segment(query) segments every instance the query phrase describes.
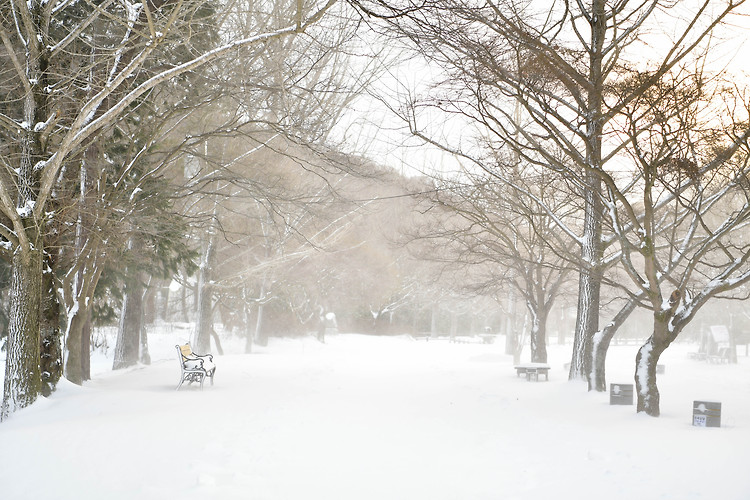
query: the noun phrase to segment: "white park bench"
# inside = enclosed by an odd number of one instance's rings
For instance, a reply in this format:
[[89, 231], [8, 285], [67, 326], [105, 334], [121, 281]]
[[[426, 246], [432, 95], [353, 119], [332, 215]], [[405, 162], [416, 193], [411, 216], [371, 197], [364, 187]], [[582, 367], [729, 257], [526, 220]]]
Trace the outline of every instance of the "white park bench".
[[184, 345], [176, 345], [181, 372], [181, 378], [176, 390], [179, 390], [182, 385], [186, 380], [189, 384], [195, 382], [199, 382], [202, 390], [205, 379], [209, 377], [213, 386], [213, 379], [216, 367], [213, 361], [213, 356], [210, 354], [203, 355], [195, 354], [188, 343]]

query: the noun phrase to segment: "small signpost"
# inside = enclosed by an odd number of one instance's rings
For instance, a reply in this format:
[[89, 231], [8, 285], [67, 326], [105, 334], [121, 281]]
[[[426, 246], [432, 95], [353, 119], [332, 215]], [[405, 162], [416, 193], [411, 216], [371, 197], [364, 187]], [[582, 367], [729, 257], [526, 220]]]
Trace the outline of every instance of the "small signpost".
[[614, 384], [610, 384], [610, 405], [633, 405], [633, 400], [634, 388], [633, 384]]
[[704, 427], [720, 427], [721, 421], [721, 402], [703, 401], [694, 401], [693, 406], [693, 426]]

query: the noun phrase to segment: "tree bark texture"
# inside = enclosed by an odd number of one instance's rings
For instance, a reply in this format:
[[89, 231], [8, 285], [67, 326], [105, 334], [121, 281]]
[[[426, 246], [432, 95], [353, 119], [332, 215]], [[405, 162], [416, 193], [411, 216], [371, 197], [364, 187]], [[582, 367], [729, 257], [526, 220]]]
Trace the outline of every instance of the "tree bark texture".
[[45, 266], [42, 278], [42, 304], [40, 316], [40, 366], [42, 381], [41, 393], [46, 397], [51, 395], [63, 373], [63, 360], [61, 340], [62, 334], [60, 323], [60, 305], [55, 288], [52, 259], [48, 254], [45, 260]]
[[92, 327], [91, 312], [91, 308], [86, 308], [85, 315], [85, 320], [81, 332], [81, 369], [82, 379], [85, 381], [91, 379], [90, 363], [91, 359], [90, 355], [91, 351], [91, 339]]
[[[15, 210], [20, 217], [14, 224], [14, 231], [21, 232], [11, 258], [11, 277], [10, 310], [3, 402], [0, 408], [0, 420], [15, 411], [33, 403], [42, 389], [40, 362], [40, 318], [42, 302], [43, 236], [43, 221], [35, 220], [34, 210], [37, 199], [39, 173], [33, 168], [42, 157], [43, 150], [39, 133], [30, 126], [20, 131], [19, 140], [21, 151], [17, 174], [17, 194]], [[46, 95], [43, 90], [46, 82], [45, 73], [48, 63], [47, 53], [43, 49], [41, 39], [28, 40], [25, 55], [25, 75], [28, 84], [23, 101], [23, 118], [26, 123], [33, 124], [45, 121], [47, 109]]]
[[139, 348], [142, 331], [143, 307], [142, 308], [143, 288], [139, 281], [133, 284], [129, 290], [125, 293], [120, 321], [113, 365], [113, 369], [120, 369], [135, 365], [139, 360]]
[[636, 357], [636, 363], [635, 378], [637, 398], [637, 412], [643, 412], [651, 416], [658, 417], [660, 413], [660, 395], [657, 385], [656, 368], [661, 355], [677, 337], [682, 327], [670, 327], [670, 323], [674, 317], [675, 304], [671, 309], [661, 310], [654, 313], [654, 327], [653, 334], [639, 350]]
[[602, 230], [601, 179], [596, 172], [602, 170], [602, 141], [603, 123], [602, 110], [604, 94], [603, 59], [603, 48], [607, 29], [604, 0], [593, 0], [591, 8], [591, 45], [589, 53], [589, 87], [586, 114], [586, 157], [587, 169], [585, 176], [583, 241], [581, 251], [582, 268], [579, 280], [579, 294], [574, 346], [570, 372], [570, 379], [590, 379], [593, 342], [593, 337], [599, 329], [599, 318], [601, 275], [600, 265], [602, 252], [601, 234]]
[[629, 300], [610, 322], [595, 335], [593, 339], [591, 369], [591, 374], [589, 377], [589, 390], [603, 392], [607, 390], [606, 377], [606, 355], [612, 339], [617, 332], [619, 328], [636, 308], [636, 300]]
[[82, 368], [82, 353], [81, 353], [84, 318], [82, 312], [78, 306], [73, 311], [69, 312], [66, 342], [66, 348], [67, 356], [65, 362], [65, 378], [75, 384], [81, 385], [84, 379]]
[[579, 275], [578, 304], [573, 352], [569, 377], [571, 379], [577, 379], [588, 380], [591, 369], [591, 362], [594, 336], [598, 330], [601, 280], [601, 275], [596, 268], [583, 269]]
[[12, 256], [11, 267], [10, 319], [6, 351], [6, 360], [3, 401], [0, 416], [3, 419], [16, 410], [29, 406], [35, 401], [42, 388], [42, 382], [40, 366], [40, 312], [42, 289], [42, 253], [37, 245], [31, 249], [17, 249]]

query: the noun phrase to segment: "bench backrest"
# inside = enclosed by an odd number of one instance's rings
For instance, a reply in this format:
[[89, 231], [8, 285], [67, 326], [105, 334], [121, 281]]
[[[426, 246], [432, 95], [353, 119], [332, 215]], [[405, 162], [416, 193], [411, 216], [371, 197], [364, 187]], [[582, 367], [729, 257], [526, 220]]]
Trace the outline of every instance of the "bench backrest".
[[190, 358], [193, 354], [192, 350], [189, 344], [190, 343], [187, 344], [178, 346], [180, 352], [183, 358]]
[[181, 371], [184, 373], [185, 370], [190, 368], [186, 366], [186, 362], [190, 360], [192, 355], [192, 351], [189, 343], [184, 345], [177, 345], [175, 346], [178, 352], [178, 356], [180, 364]]

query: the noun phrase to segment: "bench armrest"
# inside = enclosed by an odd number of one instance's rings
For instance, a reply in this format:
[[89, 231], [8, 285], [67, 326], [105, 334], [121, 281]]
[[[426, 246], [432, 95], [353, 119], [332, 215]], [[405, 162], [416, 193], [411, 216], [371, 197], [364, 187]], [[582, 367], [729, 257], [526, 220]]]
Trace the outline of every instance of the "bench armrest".
[[204, 370], [203, 365], [205, 360], [201, 359], [187, 359], [183, 361], [183, 365], [186, 370]]

